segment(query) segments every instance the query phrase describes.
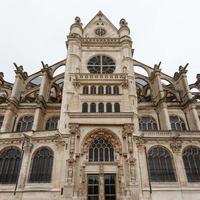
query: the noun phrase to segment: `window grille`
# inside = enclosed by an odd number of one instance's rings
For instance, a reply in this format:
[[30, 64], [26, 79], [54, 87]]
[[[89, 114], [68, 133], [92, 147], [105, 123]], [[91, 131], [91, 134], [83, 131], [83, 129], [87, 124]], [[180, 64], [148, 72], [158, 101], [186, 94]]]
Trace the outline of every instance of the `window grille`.
[[112, 93], [111, 90], [111, 86], [106, 86], [106, 94], [111, 94]]
[[151, 148], [148, 153], [148, 157], [149, 169], [151, 181], [160, 182], [174, 182], [176, 181], [172, 158], [170, 154], [164, 147], [157, 146], [152, 148]]
[[184, 121], [178, 116], [170, 116], [170, 121], [172, 130], [176, 130], [174, 131], [178, 130], [181, 131], [182, 130], [186, 130], [186, 127]]
[[94, 162], [105, 162], [114, 161], [114, 151], [112, 145], [105, 139], [103, 138], [99, 138], [94, 140], [89, 149], [89, 161]]
[[42, 148], [35, 154], [32, 161], [32, 165], [29, 182], [31, 182], [46, 183], [51, 181], [52, 168], [53, 164], [53, 152], [47, 148]]
[[111, 103], [107, 103], [106, 106], [106, 112], [112, 112], [112, 104]]
[[92, 113], [96, 112], [96, 104], [95, 103], [91, 103], [90, 106], [90, 112], [94, 112]]
[[0, 155], [0, 183], [3, 184], [12, 184], [16, 183], [19, 173], [21, 161], [21, 155], [20, 151], [12, 147], [11, 147], [8, 149], [3, 151]]
[[101, 56], [95, 56], [89, 60], [87, 67], [90, 73], [99, 74], [110, 74], [114, 72], [115, 68], [115, 64], [113, 60], [112, 59], [112, 58], [105, 56], [99, 55]]
[[114, 86], [113, 89], [114, 94], [119, 94], [119, 87], [118, 86]]
[[116, 112], [120, 112], [120, 104], [119, 103], [115, 103], [114, 106], [114, 111]]
[[184, 164], [187, 177], [189, 183], [190, 182], [200, 182], [200, 148], [192, 146], [189, 147], [187, 147], [183, 152], [183, 156], [182, 154]]
[[21, 132], [26, 131], [30, 131], [32, 129], [33, 121], [33, 116], [25, 116], [21, 118], [20, 119], [18, 122], [16, 130], [17, 131]]
[[91, 86], [91, 94], [96, 94], [96, 86]]
[[99, 109], [100, 114], [101, 113], [104, 112], [104, 104], [103, 103], [99, 103], [98, 107]]
[[3, 123], [4, 117], [5, 116], [0, 116], [0, 130], [2, 126]]
[[84, 112], [84, 113], [88, 112], [88, 104], [87, 103], [83, 103], [82, 106], [82, 112]]
[[156, 121], [151, 117], [149, 116], [143, 116], [145, 117], [141, 117], [139, 120], [139, 129], [143, 131], [147, 131], [158, 130]]
[[83, 94], [88, 94], [88, 90], [89, 92], [88, 86], [84, 86], [83, 89]]
[[48, 120], [46, 124], [46, 130], [56, 130], [58, 128], [58, 124], [59, 118], [58, 116], [55, 116], [49, 119]]
[[104, 94], [104, 90], [103, 86], [99, 86], [98, 89], [98, 94]]

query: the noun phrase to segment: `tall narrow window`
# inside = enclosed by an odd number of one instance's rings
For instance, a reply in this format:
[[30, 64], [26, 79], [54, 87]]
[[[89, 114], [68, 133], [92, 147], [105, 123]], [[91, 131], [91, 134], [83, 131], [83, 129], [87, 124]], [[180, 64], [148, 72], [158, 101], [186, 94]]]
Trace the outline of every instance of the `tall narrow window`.
[[165, 148], [160, 146], [156, 146], [156, 147], [151, 148], [148, 153], [148, 158], [150, 175], [151, 181], [160, 182], [174, 182], [176, 181], [172, 158], [170, 154]]
[[103, 138], [99, 138], [95, 140], [94, 141], [91, 145], [89, 149], [89, 161], [99, 162], [103, 162], [114, 161], [114, 150], [112, 146], [106, 139]]
[[120, 112], [120, 104], [119, 103], [115, 103], [114, 106], [114, 111], [116, 112]]
[[82, 112], [84, 112], [84, 113], [88, 112], [88, 104], [87, 103], [83, 103], [82, 106]]
[[105, 199], [106, 200], [115, 200], [116, 198], [115, 178], [115, 175], [105, 175], [104, 178], [104, 189], [105, 195], [104, 193]]
[[84, 86], [83, 89], [83, 94], [88, 94], [88, 90], [89, 92], [88, 87], [89, 86]]
[[118, 86], [114, 86], [113, 89], [113, 93], [115, 94], [119, 94], [119, 87]]
[[90, 106], [90, 112], [94, 112], [92, 113], [96, 112], [96, 104], [95, 103], [91, 103]]
[[186, 127], [184, 122], [183, 119], [182, 119], [178, 116], [170, 116], [170, 121], [172, 130], [176, 130], [174, 131], [178, 130], [181, 131], [182, 130], [186, 130]]
[[26, 131], [30, 131], [32, 129], [33, 121], [33, 116], [25, 116], [21, 118], [20, 119], [18, 122], [16, 130], [17, 131], [21, 132]]
[[99, 86], [98, 89], [98, 94], [104, 94], [104, 87], [103, 86]]
[[58, 124], [59, 118], [58, 116], [55, 116], [49, 119], [48, 120], [46, 124], [46, 130], [56, 130], [58, 128]]
[[106, 112], [112, 112], [112, 104], [111, 103], [107, 103], [106, 106]]
[[51, 181], [52, 168], [53, 164], [53, 154], [52, 150], [49, 149], [45, 147], [36, 152], [36, 153], [33, 158], [32, 162], [32, 166], [31, 170], [30, 177], [29, 181], [31, 182], [46, 183]]
[[88, 200], [99, 200], [99, 176], [95, 175], [88, 175], [88, 192], [87, 190], [88, 196]]
[[99, 109], [100, 114], [101, 113], [104, 112], [104, 104], [103, 103], [99, 103], [98, 107]]
[[190, 182], [200, 182], [200, 148], [193, 146], [188, 146], [183, 152], [183, 156], [182, 154], [184, 164], [187, 177], [189, 183]]
[[91, 94], [96, 94], [96, 86], [91, 86]]
[[21, 155], [20, 151], [13, 147], [11, 147], [8, 149], [3, 151], [0, 155], [0, 183], [3, 184], [12, 184], [16, 183], [19, 174], [21, 159]]
[[111, 86], [106, 86], [106, 94], [111, 94]]
[[4, 118], [5, 117], [1, 115], [0, 118], [0, 129], [1, 129], [3, 122]]
[[156, 121], [151, 117], [149, 116], [144, 116], [140, 118], [139, 121], [139, 126], [140, 130], [145, 131], [147, 131], [158, 130]]

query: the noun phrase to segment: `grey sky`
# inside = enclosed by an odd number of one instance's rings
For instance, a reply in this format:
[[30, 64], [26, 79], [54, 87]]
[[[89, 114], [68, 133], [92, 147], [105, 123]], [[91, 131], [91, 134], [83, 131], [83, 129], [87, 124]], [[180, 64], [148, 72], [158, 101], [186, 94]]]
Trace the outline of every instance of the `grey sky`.
[[66, 54], [65, 40], [71, 24], [73, 23], [76, 16], [80, 16], [84, 26], [91, 20], [100, 9], [114, 24], [117, 28], [121, 18], [125, 18], [128, 22], [130, 28], [133, 41], [133, 46], [135, 49], [134, 58], [148, 65], [152, 66], [162, 60], [162, 71], [172, 76], [180, 64], [184, 65], [189, 62], [188, 73], [189, 83], [196, 81], [196, 74], [200, 72], [200, 64], [199, 60], [200, 56], [200, 0], [122, 0], [78, 0], [74, 1], [64, 0], [0, 0], [0, 71], [4, 71], [5, 79], [9, 81], [14, 81], [14, 67], [12, 63], [15, 62], [19, 65], [23, 65], [25, 70], [30, 74], [35, 72], [41, 69], [41, 60], [50, 65], [55, 63], [65, 58]]

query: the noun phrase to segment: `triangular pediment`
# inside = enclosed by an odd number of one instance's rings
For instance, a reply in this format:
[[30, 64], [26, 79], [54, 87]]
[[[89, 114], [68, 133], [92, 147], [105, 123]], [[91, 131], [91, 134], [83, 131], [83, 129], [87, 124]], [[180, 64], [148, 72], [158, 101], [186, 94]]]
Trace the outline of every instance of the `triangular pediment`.
[[[83, 36], [86, 37], [91, 38], [102, 37], [111, 38], [115, 38], [119, 37], [118, 30], [110, 21], [100, 10], [91, 21], [84, 27], [83, 32]], [[104, 31], [105, 29], [105, 33], [104, 35]]]

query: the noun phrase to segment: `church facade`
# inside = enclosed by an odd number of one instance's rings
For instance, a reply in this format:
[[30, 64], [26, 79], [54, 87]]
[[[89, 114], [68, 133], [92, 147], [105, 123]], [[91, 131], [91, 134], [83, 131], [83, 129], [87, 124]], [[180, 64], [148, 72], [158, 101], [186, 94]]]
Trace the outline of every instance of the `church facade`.
[[42, 69], [34, 74], [28, 75], [21, 66], [15, 65], [16, 71], [15, 83], [10, 83], [4, 80], [3, 73], [0, 73], [0, 189], [0, 200], [14, 199], [19, 200], [69, 200], [73, 199], [82, 200], [189, 200], [200, 200], [200, 75], [198, 74], [194, 84], [188, 84], [187, 77], [187, 66], [180, 66], [178, 70], [173, 77], [161, 72], [160, 63], [152, 67], [135, 60], [128, 24], [124, 18], [120, 20], [119, 28], [115, 27], [101, 11], [84, 27], [79, 17], [75, 17], [75, 21], [71, 26], [66, 42], [67, 50], [67, 55], [65, 59], [50, 66], [42, 62]]

